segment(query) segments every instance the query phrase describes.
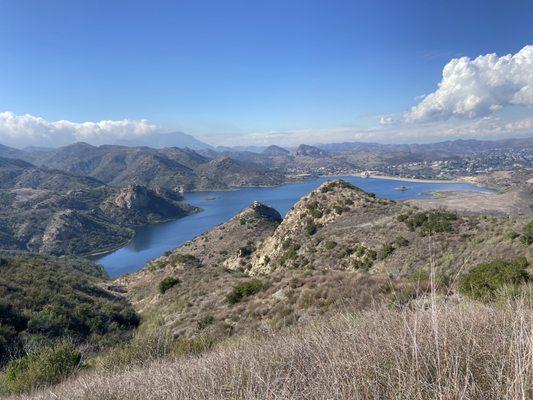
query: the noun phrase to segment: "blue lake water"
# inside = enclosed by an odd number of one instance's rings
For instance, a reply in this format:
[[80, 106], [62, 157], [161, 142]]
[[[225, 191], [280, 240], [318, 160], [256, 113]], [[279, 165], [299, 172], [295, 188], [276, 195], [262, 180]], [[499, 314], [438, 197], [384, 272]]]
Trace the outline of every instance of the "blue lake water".
[[[128, 273], [134, 272], [141, 268], [149, 261], [226, 221], [251, 204], [255, 199], [275, 208], [283, 217], [295, 203], [303, 196], [307, 194], [324, 182], [333, 178], [320, 178], [299, 183], [287, 184], [272, 188], [246, 188], [233, 191], [219, 192], [202, 192], [185, 194], [185, 201], [189, 203], [203, 208], [203, 212], [173, 221], [138, 228], [135, 236], [129, 245], [107, 254], [99, 257], [95, 261], [102, 264], [111, 277], [115, 277]], [[342, 176], [341, 178], [369, 192], [375, 193], [378, 197], [398, 200], [402, 200], [432, 197], [428, 192], [441, 191], [466, 191], [489, 192], [491, 191], [468, 184], [456, 183], [417, 183], [383, 179], [363, 178], [351, 176]], [[408, 187], [408, 190], [402, 191], [395, 189], [402, 185]]]

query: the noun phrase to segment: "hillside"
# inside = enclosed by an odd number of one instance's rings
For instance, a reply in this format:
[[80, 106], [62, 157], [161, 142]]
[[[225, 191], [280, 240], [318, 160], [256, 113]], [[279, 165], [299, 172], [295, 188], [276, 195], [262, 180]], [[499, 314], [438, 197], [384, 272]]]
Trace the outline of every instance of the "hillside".
[[0, 366], [4, 367], [10, 356], [22, 356], [36, 347], [46, 347], [66, 339], [92, 346], [92, 351], [131, 337], [132, 329], [138, 325], [138, 318], [133, 310], [122, 297], [114, 295], [106, 289], [108, 282], [104, 272], [87, 261], [70, 257], [61, 259], [36, 255], [0, 253]]
[[[224, 224], [150, 263], [145, 269], [119, 280], [135, 307], [144, 317], [143, 325], [152, 329], [162, 326], [173, 329], [174, 335], [190, 337], [196, 334], [196, 327], [206, 317], [211, 329], [235, 332], [269, 326], [274, 327], [302, 323], [315, 316], [330, 312], [343, 305], [360, 309], [393, 296], [416, 297], [417, 287], [427, 285], [431, 268], [445, 291], [453, 287], [456, 275], [467, 266], [502, 258], [531, 257], [531, 249], [516, 237], [510, 237], [509, 232], [522, 232], [526, 223], [523, 219], [493, 218], [432, 210], [423, 212], [410, 205], [377, 198], [343, 181], [335, 181], [325, 184], [300, 200], [282, 221], [258, 218], [254, 206]], [[177, 282], [163, 294], [158, 291], [158, 284], [168, 278]], [[227, 297], [240, 291], [249, 292], [233, 304]], [[275, 211], [262, 206], [271, 215], [276, 215]]]
[[131, 147], [111, 145], [94, 146], [84, 143], [77, 143], [47, 152], [29, 153], [26, 158], [36, 164], [65, 171], [74, 174], [91, 176], [113, 186], [123, 186], [133, 183], [149, 187], [155, 190], [162, 188], [180, 191], [228, 189], [233, 187], [248, 186], [267, 186], [281, 183], [282, 179], [277, 173], [261, 167], [251, 162], [243, 164], [235, 160], [213, 160], [190, 149], [173, 147], [158, 149], [147, 147]]
[[425, 399], [439, 392], [446, 398], [488, 399], [529, 398], [533, 390], [529, 352], [531, 348], [531, 260], [532, 223], [522, 218], [484, 216], [433, 209], [421, 210], [409, 204], [380, 199], [341, 180], [327, 182], [296, 203], [283, 220], [272, 207], [256, 202], [227, 222], [150, 262], [145, 268], [132, 275], [123, 276], [107, 287], [116, 296], [125, 296], [142, 318], [134, 340], [103, 352], [90, 361], [91, 369], [49, 391], [41, 391], [27, 398], [43, 399], [56, 398], [176, 399], [265, 398], [272, 394], [281, 399], [323, 399], [336, 392], [340, 398], [386, 398]]
[[111, 187], [94, 178], [73, 175], [65, 172], [40, 168], [18, 159], [0, 158], [0, 241], [0, 249], [21, 250], [58, 255], [67, 254], [83, 255], [106, 250], [122, 245], [132, 238], [134, 233], [132, 227], [182, 217], [199, 209], [157, 193], [137, 185], [131, 185], [122, 189]]
[[356, 314], [342, 313], [330, 319], [322, 319], [303, 328], [294, 328], [241, 337], [194, 356], [170, 356], [115, 370], [98, 370], [68, 381], [51, 389], [39, 391], [33, 395], [13, 397], [14, 399], [55, 400], [77, 399], [82, 400], [106, 399], [127, 400], [173, 400], [264, 399], [299, 400], [350, 399], [425, 400], [440, 396], [447, 399], [490, 400], [531, 398], [533, 387], [531, 383], [532, 366], [530, 359], [532, 333], [527, 327], [533, 322], [531, 310], [506, 305], [498, 308], [467, 302], [461, 304], [447, 303], [417, 305], [403, 309], [384, 308]]

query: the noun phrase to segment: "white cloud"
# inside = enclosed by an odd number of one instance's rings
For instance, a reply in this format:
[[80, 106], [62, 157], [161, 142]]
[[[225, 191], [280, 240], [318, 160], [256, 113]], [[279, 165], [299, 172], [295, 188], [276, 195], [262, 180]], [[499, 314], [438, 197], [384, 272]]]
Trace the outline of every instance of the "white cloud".
[[506, 129], [512, 132], [513, 131], [529, 131], [533, 136], [533, 118], [525, 118], [520, 120], [512, 122], [506, 124]]
[[42, 118], [27, 114], [23, 115], [17, 115], [11, 112], [0, 112], [0, 143], [8, 145], [21, 147], [30, 145], [35, 146], [52, 146], [63, 145], [79, 141], [84, 141], [94, 144], [111, 143], [120, 139], [129, 139], [148, 135], [158, 131], [158, 127], [146, 120], [107, 120], [96, 122], [89, 122], [77, 123], [65, 120], [53, 121], [48, 121]]
[[389, 125], [394, 123], [394, 119], [390, 116], [380, 116], [379, 123], [382, 125]]
[[509, 105], [533, 106], [533, 45], [528, 45], [514, 55], [507, 55], [499, 57], [495, 54], [482, 55], [472, 60], [466, 57], [452, 59], [444, 68], [442, 78], [437, 90], [424, 97], [419, 104], [413, 107], [410, 112], [406, 113], [405, 118], [407, 122], [444, 120], [452, 117], [471, 118], [486, 116]]

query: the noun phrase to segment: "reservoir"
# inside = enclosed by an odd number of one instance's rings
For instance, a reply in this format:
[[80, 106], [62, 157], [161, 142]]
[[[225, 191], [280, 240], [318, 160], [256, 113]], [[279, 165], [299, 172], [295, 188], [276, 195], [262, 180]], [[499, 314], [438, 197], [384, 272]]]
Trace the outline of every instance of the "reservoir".
[[[135, 236], [127, 246], [101, 256], [94, 260], [103, 265], [109, 275], [114, 278], [124, 274], [134, 272], [141, 268], [149, 261], [228, 220], [255, 201], [259, 201], [275, 208], [283, 217], [297, 201], [323, 183], [334, 178], [320, 178], [301, 182], [266, 188], [245, 188], [232, 191], [186, 193], [184, 201], [202, 208], [202, 212], [173, 221], [137, 228]], [[431, 192], [462, 191], [491, 192], [490, 190], [463, 183], [426, 183], [374, 178], [364, 178], [352, 176], [342, 176], [341, 178], [368, 192], [375, 193], [377, 197], [399, 200], [430, 198]]]

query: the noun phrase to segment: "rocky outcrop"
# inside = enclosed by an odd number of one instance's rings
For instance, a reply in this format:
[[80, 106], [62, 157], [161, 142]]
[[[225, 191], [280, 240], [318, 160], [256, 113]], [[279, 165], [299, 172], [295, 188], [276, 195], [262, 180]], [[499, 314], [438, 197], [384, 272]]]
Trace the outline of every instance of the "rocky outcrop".
[[273, 208], [256, 201], [227, 222], [193, 239], [171, 253], [163, 256], [152, 262], [160, 267], [164, 265], [185, 268], [192, 266], [216, 267], [223, 266], [228, 269], [247, 271], [251, 264], [250, 256], [261, 244], [267, 238], [271, 236], [282, 220], [281, 215]]
[[348, 213], [353, 212], [359, 208], [368, 208], [378, 202], [372, 194], [367, 193], [356, 187], [342, 180], [327, 182], [300, 200], [290, 211], [271, 237], [264, 241], [252, 258], [250, 273], [255, 274], [268, 273], [279, 267], [296, 267], [305, 266], [309, 261], [309, 255], [315, 252], [318, 244], [316, 238], [322, 238], [320, 231], [340, 218], [346, 218]]
[[183, 203], [177, 202], [158, 195], [153, 191], [142, 186], [136, 185], [131, 185], [121, 190], [116, 194], [107, 199], [100, 207], [104, 214], [116, 221], [129, 226], [135, 226], [174, 218], [178, 218], [199, 211], [199, 208]]
[[324, 157], [328, 155], [329, 154], [325, 151], [319, 148], [313, 146], [302, 144], [295, 150], [294, 154], [298, 156], [317, 157]]

